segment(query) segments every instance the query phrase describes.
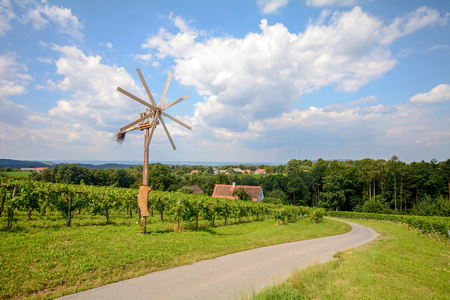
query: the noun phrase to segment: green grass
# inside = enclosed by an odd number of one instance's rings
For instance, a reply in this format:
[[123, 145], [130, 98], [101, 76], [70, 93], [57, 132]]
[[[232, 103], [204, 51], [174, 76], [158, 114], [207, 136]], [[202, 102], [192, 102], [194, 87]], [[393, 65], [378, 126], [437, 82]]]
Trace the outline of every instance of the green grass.
[[1, 172], [1, 174], [6, 175], [13, 178], [28, 178], [28, 176], [32, 173], [29, 171], [18, 171], [16, 172]]
[[[173, 222], [157, 222], [158, 217], [150, 218], [147, 228], [149, 234], [143, 235], [137, 234], [138, 230], [136, 219], [118, 215], [112, 215], [114, 224], [105, 226], [105, 218], [86, 215], [76, 216], [72, 221], [72, 227], [64, 227], [65, 220], [56, 215], [42, 216], [33, 215], [33, 220], [26, 222], [24, 213], [15, 214], [17, 220], [10, 231], [0, 230], [0, 277], [0, 299], [42, 298], [46, 299], [72, 293], [144, 274], [244, 250], [275, 244], [344, 233], [350, 230], [349, 225], [327, 219], [318, 224], [312, 224], [309, 219], [303, 219], [282, 225], [275, 225], [274, 219], [228, 226], [206, 227], [195, 230], [173, 230], [174, 226]], [[0, 220], [0, 224], [3, 229], [6, 222], [4, 215]], [[215, 224], [223, 224], [223, 220], [217, 220]], [[190, 224], [182, 223], [186, 227]]]
[[447, 244], [433, 240], [426, 236], [417, 234], [402, 226], [388, 223], [364, 221], [354, 221], [373, 228], [382, 234], [375, 242], [352, 250], [338, 253], [335, 260], [325, 264], [312, 266], [297, 272], [289, 279], [282, 283], [266, 289], [258, 294], [253, 295], [251, 299], [450, 299], [450, 268], [448, 263]]

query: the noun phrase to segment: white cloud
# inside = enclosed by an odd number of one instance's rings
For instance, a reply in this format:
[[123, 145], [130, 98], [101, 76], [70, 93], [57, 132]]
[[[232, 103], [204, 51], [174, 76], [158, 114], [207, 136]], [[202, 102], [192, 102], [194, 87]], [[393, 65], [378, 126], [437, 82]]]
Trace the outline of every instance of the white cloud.
[[[30, 155], [34, 157], [49, 157], [50, 152], [53, 159], [72, 157], [82, 158], [84, 156], [97, 155], [102, 157], [102, 151], [111, 151], [115, 146], [112, 135], [122, 126], [135, 119], [138, 113], [142, 107], [119, 93], [116, 89], [120, 86], [137, 95], [143, 97], [143, 92], [137, 85], [131, 76], [122, 68], [102, 64], [100, 56], [87, 56], [79, 49], [75, 47], [53, 45], [51, 49], [58, 53], [60, 57], [55, 61], [56, 67], [56, 76], [59, 80], [49, 80], [45, 88], [57, 89], [64, 92], [65, 97], [55, 101], [56, 106], [49, 110], [48, 114], [37, 112], [9, 100], [8, 96], [16, 95], [24, 92], [25, 86], [19, 83], [30, 79], [25, 68], [16, 62], [13, 54], [0, 56], [0, 113], [0, 125], [2, 129], [0, 136], [1, 143], [8, 143], [9, 147], [2, 147], [0, 155], [7, 157], [18, 157], [8, 149], [34, 149], [33, 152], [22, 151], [23, 155]], [[142, 138], [131, 135], [127, 139], [132, 141]], [[3, 84], [6, 80], [10, 85]], [[15, 84], [16, 90], [12, 88]]]
[[290, 0], [257, 0], [257, 4], [259, 8], [262, 13], [267, 15], [280, 12], [279, 11], [279, 9], [287, 5], [289, 1]]
[[160, 29], [158, 35], [152, 37], [146, 40], [146, 41], [142, 46], [143, 49], [152, 49], [154, 48], [159, 49], [158, 58], [164, 58], [167, 56], [177, 57], [181, 56], [185, 53], [186, 49], [191, 49], [194, 45], [195, 39], [198, 37], [199, 33], [194, 30], [189, 28], [185, 21], [180, 17], [175, 17], [172, 15], [168, 16], [172, 21], [175, 27], [179, 28], [179, 33], [175, 35], [167, 31], [163, 28]]
[[71, 9], [60, 7], [53, 5], [49, 5], [47, 1], [40, 2], [21, 2], [19, 3], [26, 11], [22, 20], [23, 24], [31, 23], [34, 29], [38, 31], [42, 30], [47, 27], [49, 23], [53, 23], [57, 28], [58, 31], [62, 33], [68, 34], [73, 37], [81, 40], [85, 36], [80, 32], [84, 27], [83, 25], [76, 16], [72, 15]]
[[382, 42], [388, 44], [403, 36], [410, 34], [413, 32], [428, 26], [433, 26], [437, 24], [442, 26], [448, 23], [449, 13], [441, 17], [441, 16], [438, 10], [423, 6], [405, 16], [395, 18], [391, 24], [383, 29], [384, 31], [383, 35], [384, 35]]
[[27, 84], [32, 78], [30, 75], [26, 74], [27, 70], [25, 66], [20, 64], [16, 60], [16, 54], [12, 53], [8, 53], [4, 55], [0, 55], [0, 97], [5, 99], [10, 96], [15, 95], [20, 95], [25, 93]]
[[[333, 145], [355, 143], [362, 147], [384, 142], [390, 144], [406, 139], [402, 135], [414, 133], [413, 136], [425, 135], [428, 130], [436, 131], [437, 127], [425, 125], [430, 119], [428, 110], [416, 111], [414, 106], [390, 106], [376, 105], [377, 96], [369, 96], [346, 105], [336, 105], [323, 108], [314, 107], [304, 110], [294, 110], [295, 103], [300, 100], [302, 95], [330, 85], [347, 92], [357, 91], [366, 84], [381, 77], [395, 67], [397, 63], [389, 48], [394, 41], [425, 27], [444, 24], [447, 16], [442, 16], [433, 9], [422, 8], [392, 21], [386, 20], [364, 12], [360, 6], [347, 11], [323, 11], [316, 21], [312, 20], [303, 32], [291, 32], [281, 23], [270, 25], [264, 18], [260, 24], [260, 32], [251, 32], [241, 39], [230, 36], [215, 37], [207, 36], [178, 17], [174, 23], [176, 30], [164, 27], [155, 35], [146, 40], [142, 47], [148, 51], [148, 60], [154, 64], [163, 59], [171, 58], [174, 62], [173, 69], [175, 78], [183, 85], [194, 87], [199, 95], [204, 97], [203, 101], [195, 104], [195, 114], [188, 123], [193, 125], [193, 133], [188, 133], [192, 141], [197, 136], [212, 143], [227, 148], [232, 141], [234, 150], [251, 155], [254, 144], [261, 148], [276, 149], [274, 155], [279, 155], [303, 141], [309, 144], [310, 149], [318, 149], [313, 144]], [[292, 157], [293, 153], [284, 153], [285, 156]], [[416, 143], [411, 138], [406, 143]], [[332, 5], [337, 3], [321, 2]], [[421, 119], [418, 126], [417, 118]]]
[[[170, 33], [165, 29], [161, 29], [158, 35], [151, 37], [143, 44], [143, 48], [151, 51], [155, 57], [164, 58], [168, 56], [175, 58], [174, 74], [182, 84], [194, 86], [199, 94], [206, 96], [205, 102], [198, 105], [197, 109], [210, 124], [216, 127], [233, 127], [237, 130], [245, 130], [251, 120], [270, 117], [290, 110], [295, 102], [303, 93], [312, 91], [331, 84], [335, 84], [346, 91], [354, 91], [393, 68], [396, 63], [388, 50], [378, 44], [381, 37], [382, 21], [366, 14], [358, 7], [348, 12], [332, 14], [328, 24], [310, 24], [304, 33], [293, 34], [282, 24], [268, 25], [267, 20], [262, 20], [260, 25], [261, 33], [250, 33], [242, 39], [230, 37], [212, 37], [202, 42], [197, 42], [198, 32], [180, 21], [183, 26], [177, 25], [180, 30], [177, 34]], [[220, 106], [220, 115], [216, 114]]]
[[112, 49], [113, 47], [112, 43], [110, 42], [102, 43], [104, 42], [99, 42], [99, 46], [105, 47], [109, 49]]
[[[391, 41], [424, 27], [442, 23], [442, 18], [438, 17], [428, 18], [427, 15], [435, 15], [433, 10], [423, 9], [407, 15], [391, 23], [364, 12], [361, 7], [356, 7], [348, 11], [334, 13], [325, 10], [316, 22], [310, 22], [304, 32], [292, 33], [282, 24], [269, 25], [267, 20], [262, 19], [259, 33], [251, 32], [243, 38], [236, 38], [228, 36], [218, 37], [206, 37], [199, 31], [191, 27], [179, 17], [170, 16], [178, 32], [174, 33], [165, 28], [160, 29], [159, 33], [146, 40], [142, 47], [148, 50], [150, 62], [157, 63], [158, 59], [173, 58], [175, 63], [173, 67], [175, 77], [183, 85], [193, 86], [200, 95], [204, 96], [204, 101], [195, 104], [196, 110], [190, 124], [201, 124], [203, 135], [215, 139], [220, 135], [239, 141], [264, 135], [264, 130], [256, 132], [255, 128], [269, 128], [264, 125], [266, 121], [286, 117], [295, 112], [294, 103], [299, 100], [304, 93], [310, 93], [325, 86], [334, 85], [338, 89], [351, 92], [382, 76], [398, 63], [392, 56], [386, 43], [388, 37]], [[299, 113], [311, 124], [316, 124], [314, 119], [305, 118], [315, 112], [318, 120], [328, 125], [336, 121], [333, 116], [357, 117], [361, 120], [375, 118], [374, 110], [380, 109], [379, 114], [387, 114], [389, 109], [381, 106], [371, 106], [354, 110], [339, 107], [331, 107]], [[351, 105], [370, 105], [377, 99], [372, 96]], [[394, 37], [389, 29], [397, 22], [402, 34]], [[413, 27], [413, 23], [421, 24]], [[428, 21], [421, 21], [425, 17]]]
[[[319, 138], [321, 142], [335, 145], [356, 142], [359, 138], [370, 144], [384, 141], [391, 143], [408, 131], [424, 132], [410, 116], [415, 115], [423, 120], [428, 119], [408, 106], [409, 115], [404, 115], [398, 106], [373, 105], [377, 100], [375, 96], [363, 98], [347, 107], [342, 105], [319, 108], [314, 107], [304, 110], [292, 109], [303, 94], [331, 85], [346, 91], [356, 91], [369, 82], [382, 76], [397, 64], [385, 42], [390, 23], [366, 13], [359, 6], [344, 12], [323, 12], [316, 22], [310, 22], [304, 32], [292, 33], [282, 24], [269, 25], [263, 18], [260, 25], [261, 32], [247, 34], [244, 38], [224, 37], [206, 37], [179, 18], [171, 16], [178, 31], [174, 33], [165, 28], [160, 29], [158, 34], [149, 38], [142, 46], [149, 51], [149, 62], [157, 63], [158, 59], [173, 58], [175, 63], [173, 67], [175, 77], [183, 85], [193, 86], [200, 95], [204, 96], [204, 100], [195, 104], [195, 114], [187, 123], [191, 124], [195, 133], [185, 133], [193, 141], [200, 135], [199, 143], [204, 139], [227, 150], [233, 141], [233, 149], [242, 153], [248, 153], [250, 160], [253, 142], [263, 149], [276, 149], [276, 155], [293, 156], [284, 151], [304, 140], [316, 149], [312, 144]], [[403, 36], [426, 26], [421, 25], [403, 32]], [[407, 23], [417, 15], [410, 14], [401, 21]], [[224, 152], [224, 159], [233, 159], [228, 154]], [[428, 25], [439, 24], [438, 19]]]
[[448, 84], [440, 84], [427, 93], [421, 93], [414, 96], [410, 98], [410, 102], [422, 104], [436, 104], [444, 102], [450, 100], [450, 85]]
[[51, 80], [48, 81], [48, 87], [52, 89], [57, 89], [68, 93], [69, 97], [65, 99], [61, 99], [57, 101], [57, 106], [52, 108], [48, 113], [52, 116], [73, 120], [81, 119], [85, 121], [91, 120], [95, 120], [97, 125], [102, 126], [117, 124], [127, 118], [131, 108], [136, 108], [132, 100], [124, 96], [117, 91], [117, 87], [119, 86], [135, 94], [141, 96], [142, 92], [137, 86], [134, 80], [123, 68], [101, 64], [101, 56], [87, 56], [79, 49], [75, 47], [53, 45], [53, 50], [60, 53], [60, 57], [56, 62], [56, 74], [64, 78], [56, 82]]
[[359, 2], [356, 0], [307, 0], [306, 3], [306, 5], [318, 7], [329, 6], [353, 6], [357, 4]]
[[9, 0], [1, 0], [0, 3], [0, 36], [4, 36], [5, 35], [7, 31], [11, 30], [10, 21], [16, 17], [13, 10], [12, 6]]
[[362, 104], [363, 105], [368, 104], [372, 104], [377, 102], [377, 97], [375, 96], [369, 96], [362, 98], [356, 101], [354, 101], [349, 104], [352, 106], [358, 106]]
[[[25, 107], [21, 105], [18, 105], [9, 100], [2, 96], [0, 96], [0, 120], [7, 123], [12, 125], [15, 126], [23, 124], [23, 123], [26, 118], [26, 114], [28, 114], [29, 110]], [[6, 129], [2, 128], [2, 131]], [[0, 93], [2, 92], [0, 89]]]

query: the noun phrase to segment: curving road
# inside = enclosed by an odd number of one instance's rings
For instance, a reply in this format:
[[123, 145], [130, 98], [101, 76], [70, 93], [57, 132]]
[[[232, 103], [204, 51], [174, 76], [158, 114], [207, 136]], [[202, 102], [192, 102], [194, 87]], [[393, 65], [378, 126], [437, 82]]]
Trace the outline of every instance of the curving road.
[[58, 299], [95, 300], [106, 299], [110, 300], [119, 299], [233, 299], [244, 293], [249, 293], [283, 280], [287, 279], [294, 270], [303, 268], [314, 263], [321, 263], [330, 260], [336, 252], [359, 246], [374, 240], [378, 235], [373, 229], [360, 225], [348, 222], [354, 229], [350, 232], [345, 234], [311, 240], [287, 243], [250, 250], [227, 255], [213, 259], [157, 272], [63, 297]]

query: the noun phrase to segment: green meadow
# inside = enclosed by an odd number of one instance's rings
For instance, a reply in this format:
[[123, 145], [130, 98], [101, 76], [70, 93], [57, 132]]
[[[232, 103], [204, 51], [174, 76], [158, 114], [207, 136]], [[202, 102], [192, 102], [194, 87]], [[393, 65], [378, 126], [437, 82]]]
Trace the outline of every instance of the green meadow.
[[[158, 215], [148, 219], [147, 235], [138, 234], [139, 228], [135, 218], [119, 214], [111, 214], [112, 224], [106, 225], [104, 216], [76, 215], [70, 227], [64, 227], [65, 221], [58, 215], [34, 216], [31, 221], [26, 221], [26, 212], [18, 212], [12, 229], [8, 231], [3, 230], [6, 220], [4, 216], [0, 217], [0, 247], [2, 255], [0, 257], [0, 299], [49, 299], [161, 270], [244, 250], [276, 244], [345, 233], [350, 230], [350, 226], [341, 222], [326, 219], [316, 225], [306, 218], [278, 226], [273, 219], [223, 226], [223, 220], [215, 221], [218, 226], [210, 227], [209, 222], [201, 223], [199, 229], [174, 230], [174, 222], [161, 222]], [[194, 224], [185, 223], [183, 228], [194, 228]]]
[[384, 222], [362, 221], [351, 221], [376, 229], [381, 235], [376, 241], [355, 249], [337, 253], [334, 260], [325, 264], [311, 266], [306, 269], [298, 271], [286, 281], [272, 286], [257, 294], [252, 295], [250, 299], [373, 299], [450, 299], [450, 271], [448, 246], [448, 239], [439, 241], [426, 235], [420, 234], [403, 226]]
[[6, 175], [10, 177], [20, 179], [24, 179], [28, 178], [29, 175], [32, 174], [31, 172], [27, 171], [17, 171], [13, 172], [1, 172], [0, 174]]

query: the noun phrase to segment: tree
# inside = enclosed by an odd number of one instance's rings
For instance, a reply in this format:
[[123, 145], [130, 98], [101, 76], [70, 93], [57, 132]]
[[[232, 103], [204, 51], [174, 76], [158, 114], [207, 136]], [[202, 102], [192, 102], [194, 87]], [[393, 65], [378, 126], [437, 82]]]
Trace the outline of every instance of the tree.
[[265, 197], [263, 201], [264, 202], [269, 202], [269, 200], [265, 200], [269, 198], [274, 199], [280, 200], [279, 201], [275, 201], [271, 200], [271, 203], [277, 203], [279, 202], [281, 204], [289, 204], [287, 199], [286, 194], [283, 190], [279, 189], [275, 189], [275, 190], [265, 193]]
[[167, 166], [158, 163], [153, 165], [149, 167], [148, 178], [149, 184], [153, 190], [168, 191], [174, 191], [179, 189], [179, 186], [175, 176], [173, 176]]
[[311, 196], [311, 191], [308, 189], [311, 185], [312, 180], [311, 175], [307, 172], [300, 171], [296, 171], [288, 175], [286, 187], [286, 192], [291, 195], [293, 200], [292, 204], [297, 205], [306, 205], [310, 204]]
[[447, 161], [443, 161], [439, 163], [439, 168], [442, 176], [446, 181], [447, 185], [448, 197], [449, 202], [450, 200], [450, 159], [445, 160]]
[[289, 174], [290, 173], [295, 172], [293, 171], [298, 171], [300, 168], [300, 161], [296, 159], [291, 159], [287, 164], [285, 170], [285, 172]]
[[323, 198], [327, 201], [322, 202], [322, 206], [333, 208], [337, 211], [341, 209], [344, 204], [346, 200], [344, 189], [347, 180], [344, 176], [344, 170], [342, 166], [340, 166], [338, 162], [333, 162], [323, 180], [323, 188], [324, 192], [322, 194]]
[[246, 192], [245, 188], [241, 187], [234, 190], [232, 194], [233, 196], [237, 196], [238, 198], [239, 199], [245, 201], [252, 201], [252, 196]]
[[321, 158], [319, 158], [313, 165], [313, 169], [311, 170], [312, 182], [311, 184], [314, 191], [315, 204], [317, 207], [320, 200], [320, 190], [323, 185], [322, 181], [325, 174], [325, 172], [328, 166], [328, 163]]

